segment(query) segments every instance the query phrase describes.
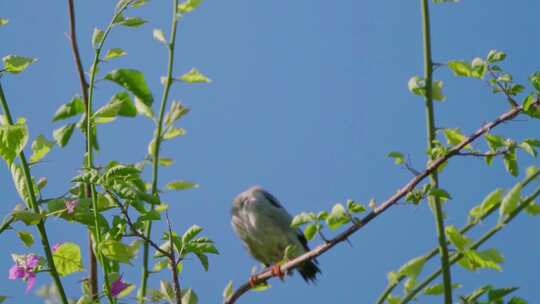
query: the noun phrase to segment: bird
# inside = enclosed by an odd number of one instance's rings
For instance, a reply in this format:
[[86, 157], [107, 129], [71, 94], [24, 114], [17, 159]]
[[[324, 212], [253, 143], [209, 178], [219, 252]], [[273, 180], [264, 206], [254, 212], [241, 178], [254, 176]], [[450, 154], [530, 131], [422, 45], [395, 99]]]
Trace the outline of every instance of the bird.
[[[233, 201], [233, 206], [231, 212], [232, 217], [231, 222], [233, 229], [246, 248], [250, 255], [267, 267], [273, 265], [272, 274], [283, 279], [284, 275], [281, 271], [279, 263], [284, 260], [284, 253], [289, 245], [293, 247], [292, 254], [289, 258], [294, 258], [309, 251], [307, 240], [299, 229], [291, 227], [292, 217], [274, 196], [259, 186], [253, 186], [237, 195]], [[317, 260], [313, 259], [302, 263], [297, 269], [302, 278], [308, 283], [315, 283], [320, 271]], [[250, 277], [250, 284], [256, 286], [255, 277]]]

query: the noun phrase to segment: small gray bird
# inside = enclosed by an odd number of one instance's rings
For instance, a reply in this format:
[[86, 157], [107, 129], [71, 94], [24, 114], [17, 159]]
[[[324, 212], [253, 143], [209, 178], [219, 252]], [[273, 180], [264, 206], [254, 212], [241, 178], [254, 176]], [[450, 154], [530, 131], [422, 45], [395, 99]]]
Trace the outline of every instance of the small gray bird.
[[[294, 257], [298, 256], [310, 250], [307, 244], [307, 241], [301, 231], [290, 226], [292, 218], [275, 197], [266, 191], [259, 187], [255, 186], [239, 194], [233, 201], [232, 214], [232, 218], [231, 222], [234, 230], [252, 256], [267, 267], [275, 264], [283, 260], [285, 248], [290, 245], [294, 246]], [[316, 281], [316, 276], [320, 271], [315, 260], [311, 260], [306, 262], [298, 268], [299, 273], [307, 283]], [[271, 269], [274, 275], [282, 277], [283, 275], [279, 267]]]

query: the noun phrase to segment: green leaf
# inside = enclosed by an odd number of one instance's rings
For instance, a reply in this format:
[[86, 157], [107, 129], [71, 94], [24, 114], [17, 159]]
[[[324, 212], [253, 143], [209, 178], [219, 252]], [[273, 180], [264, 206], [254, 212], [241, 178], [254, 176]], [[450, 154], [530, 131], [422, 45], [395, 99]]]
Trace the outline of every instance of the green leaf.
[[328, 226], [331, 230], [334, 230], [349, 222], [351, 220], [350, 216], [342, 205], [338, 203], [339, 204], [335, 204], [326, 220], [326, 222]]
[[167, 41], [164, 32], [160, 29], [154, 29], [153, 32], [153, 38], [159, 42], [165, 45], [167, 44]]
[[271, 285], [266, 282], [263, 282], [259, 283], [250, 290], [258, 292], [264, 291], [272, 287], [271, 286]]
[[136, 0], [132, 3], [132, 7], [135, 8], [137, 8], [142, 6], [144, 5], [149, 1], [147, 0]]
[[15, 185], [17, 192], [22, 200], [26, 203], [27, 206], [29, 206], [31, 200], [25, 177], [23, 170], [22, 165], [16, 163], [12, 163], [10, 166], [10, 170], [12, 175], [12, 179]]
[[188, 288], [190, 289], [182, 289], [182, 299], [181, 303], [184, 304], [198, 304], [198, 298], [196, 294], [193, 290], [194, 289]]
[[402, 153], [395, 151], [389, 152], [387, 156], [394, 159], [394, 163], [397, 165], [401, 165], [405, 163], [405, 157]]
[[475, 207], [469, 212], [469, 216], [475, 220], [478, 220], [484, 216], [490, 210], [500, 203], [502, 199], [502, 189], [496, 189], [486, 196], [482, 202], [479, 205]]
[[517, 163], [517, 159], [516, 152], [514, 148], [510, 148], [503, 156], [503, 161], [506, 169], [510, 174], [514, 176], [518, 176], [519, 174], [519, 168]]
[[108, 60], [124, 56], [128, 55], [127, 54], [127, 52], [120, 48], [113, 48], [109, 50], [108, 50], [103, 60], [107, 61]]
[[525, 99], [523, 103], [523, 109], [525, 113], [531, 117], [535, 118], [540, 119], [540, 102], [538, 97], [534, 94], [529, 94]]
[[3, 26], [9, 23], [9, 20], [4, 18], [0, 18], [0, 26]]
[[163, 139], [166, 140], [173, 139], [173, 138], [185, 135], [186, 132], [185, 129], [181, 128], [171, 128], [168, 130], [163, 135]]
[[41, 220], [45, 218], [45, 216], [40, 214], [29, 211], [20, 210], [18, 211], [13, 211], [12, 215], [15, 221], [21, 221], [27, 225], [34, 225], [38, 224]]
[[168, 267], [169, 263], [167, 259], [159, 259], [154, 265], [152, 271], [157, 272], [158, 272]]
[[508, 303], [509, 304], [527, 304], [529, 303], [525, 300], [519, 297], [512, 297]]
[[121, 92], [114, 95], [108, 103], [99, 109], [94, 113], [94, 118], [113, 118], [117, 116], [131, 117], [135, 117], [137, 114], [137, 109], [133, 104], [131, 98], [127, 92]]
[[313, 213], [302, 212], [294, 217], [292, 220], [291, 225], [292, 228], [297, 228], [303, 225], [308, 223], [313, 222], [317, 219], [316, 215]]
[[147, 23], [147, 21], [139, 17], [126, 17], [128, 18], [124, 18], [119, 22], [115, 22], [115, 24], [117, 24], [129, 27], [139, 27]]
[[490, 63], [494, 63], [502, 61], [506, 58], [506, 54], [504, 52], [495, 50], [490, 50], [487, 56], [487, 62]]
[[102, 42], [104, 37], [104, 32], [98, 28], [94, 28], [94, 31], [92, 37], [92, 45], [94, 49], [98, 49]]
[[[426, 97], [426, 83], [425, 79], [415, 76], [409, 80], [408, 85], [409, 91], [414, 94], [420, 96]], [[442, 90], [443, 82], [437, 80], [433, 81], [431, 90], [433, 99], [437, 101], [443, 101], [446, 97], [442, 94]]]
[[130, 69], [119, 69], [109, 72], [105, 77], [105, 79], [114, 82], [123, 87], [132, 93], [140, 99], [146, 106], [151, 106], [153, 101], [153, 97], [146, 82], [144, 78], [144, 74], [138, 70]]
[[168, 112], [165, 116], [164, 122], [165, 121], [165, 126], [170, 126], [189, 112], [189, 109], [183, 106], [180, 102], [176, 101], [173, 101]]
[[176, 181], [170, 182], [166, 184], [165, 188], [168, 190], [181, 190], [194, 189], [199, 187], [199, 185], [195, 183], [187, 181], [182, 180], [178, 180]]
[[233, 282], [231, 281], [229, 281], [223, 291], [222, 295], [224, 299], [228, 299], [233, 293]]
[[30, 158], [30, 162], [33, 163], [37, 162], [47, 155], [50, 151], [53, 146], [54, 146], [54, 142], [52, 141], [47, 140], [43, 135], [39, 135], [33, 142], [31, 147], [33, 152], [33, 153]]
[[206, 273], [208, 271], [209, 267], [209, 261], [207, 255], [198, 253], [195, 253], [195, 254], [203, 267]]
[[448, 66], [455, 76], [458, 76], [471, 77], [472, 73], [472, 69], [469, 63], [462, 61], [457, 60], [453, 60], [448, 62]]
[[410, 278], [416, 278], [421, 272], [426, 261], [426, 258], [423, 256], [419, 257], [417, 257], [412, 259], [402, 266], [400, 268], [398, 272], [400, 276], [406, 276]]
[[527, 153], [531, 155], [531, 156], [536, 158], [537, 156], [537, 152], [534, 146], [529, 143], [530, 142], [524, 141], [518, 145], [518, 146], [522, 149]]
[[366, 211], [367, 210], [366, 207], [361, 204], [358, 203], [353, 201], [354, 200], [348, 200], [347, 203], [347, 210], [352, 213], [361, 213]]
[[60, 245], [53, 253], [53, 259], [56, 266], [58, 272], [61, 276], [65, 276], [75, 272], [80, 272], [84, 271], [81, 254], [80, 248], [76, 243], [67, 242]]
[[55, 114], [53, 118], [53, 122], [66, 119], [74, 116], [80, 113], [84, 113], [84, 103], [81, 97], [80, 96], [76, 96], [71, 99], [71, 101], [59, 107]]
[[22, 242], [23, 242], [26, 247], [31, 247], [34, 243], [34, 239], [33, 235], [29, 232], [25, 231], [19, 231], [18, 230], [17, 235]]
[[463, 252], [464, 251], [472, 244], [472, 240], [469, 238], [463, 235], [455, 226], [450, 225], [445, 227], [445, 232], [447, 236], [450, 241], [458, 250]]
[[131, 259], [135, 258], [136, 251], [132, 247], [121, 242], [114, 240], [110, 239], [102, 242], [99, 245], [101, 253], [106, 257], [112, 260], [123, 263], [130, 264]]
[[[447, 128], [443, 130], [443, 132], [448, 144], [454, 146], [458, 145], [467, 139], [467, 137], [466, 136], [462, 134], [460, 130], [456, 128], [452, 129]], [[466, 149], [472, 150], [472, 146], [469, 144], [465, 146], [465, 150]]]
[[[441, 283], [427, 287], [423, 290], [424, 295], [439, 295], [443, 294], [444, 290], [444, 285]], [[452, 289], [457, 289], [462, 287], [462, 285], [460, 284], [452, 284]]]
[[179, 77], [179, 81], [180, 80], [187, 83], [210, 83], [211, 81], [207, 76], [203, 75], [200, 71], [195, 68], [193, 68], [188, 72]]
[[75, 127], [75, 124], [68, 124], [64, 126], [53, 131], [53, 137], [59, 146], [62, 147], [66, 146], [69, 141]]
[[170, 158], [160, 158], [158, 162], [160, 166], [167, 167], [171, 166], [173, 164], [174, 160]]
[[305, 227], [303, 232], [305, 237], [308, 241], [313, 239], [318, 230], [318, 226], [315, 224], [311, 223]]
[[198, 7], [202, 2], [202, 0], [186, 0], [178, 5], [177, 10], [178, 13], [183, 14], [188, 13], [192, 11]]
[[463, 267], [471, 271], [484, 268], [489, 269], [494, 269], [502, 272], [501, 266], [497, 264], [504, 260], [500, 254], [494, 249], [489, 249], [482, 252], [477, 252], [471, 249], [468, 249], [463, 252], [464, 256], [463, 258], [459, 260], [459, 264]]
[[451, 197], [450, 195], [446, 190], [439, 188], [431, 188], [429, 192], [430, 195], [437, 198], [442, 201], [445, 201], [452, 198]]
[[182, 239], [182, 243], [186, 244], [189, 242], [203, 230], [203, 228], [197, 225], [193, 225], [183, 234]]
[[17, 74], [20, 73], [26, 69], [31, 64], [35, 63], [38, 60], [34, 58], [15, 55], [9, 55], [4, 57], [3, 56], [4, 69], [5, 71], [13, 74]]
[[530, 216], [535, 216], [539, 214], [540, 214], [540, 205], [534, 202], [534, 201], [530, 203], [529, 203], [525, 210], [527, 214], [532, 215]]
[[0, 126], [0, 157], [10, 164], [14, 161], [17, 156], [24, 148], [28, 140], [28, 130], [26, 124], [21, 122], [13, 125], [6, 125]]
[[540, 72], [535, 72], [535, 73], [529, 76], [529, 80], [534, 87], [537, 91], [540, 91]]
[[500, 148], [505, 146], [505, 140], [503, 137], [487, 133], [485, 134], [485, 138], [491, 151], [495, 152], [496, 151]]
[[501, 218], [504, 216], [511, 214], [517, 207], [521, 197], [522, 184], [521, 183], [517, 183], [504, 197], [502, 200], [501, 204], [500, 209], [499, 208]]
[[134, 102], [135, 102], [135, 106], [138, 114], [145, 116], [151, 119], [154, 119], [154, 113], [151, 107], [147, 105], [142, 101], [139, 98], [135, 97]]

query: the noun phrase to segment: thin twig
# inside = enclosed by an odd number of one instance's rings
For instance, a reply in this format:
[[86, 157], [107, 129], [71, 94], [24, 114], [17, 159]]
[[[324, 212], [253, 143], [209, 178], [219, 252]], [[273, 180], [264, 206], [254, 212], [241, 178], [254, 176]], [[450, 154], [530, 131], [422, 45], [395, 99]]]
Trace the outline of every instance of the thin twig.
[[[450, 149], [447, 154], [431, 162], [424, 171], [422, 171], [419, 175], [414, 177], [394, 194], [359, 221], [351, 226], [334, 238], [295, 258], [285, 263], [280, 266], [281, 272], [286, 273], [304, 263], [317, 257], [345, 240], [396, 203], [410, 192], [432, 172], [436, 170], [444, 163], [454, 156], [466, 146], [503, 122], [513, 119], [522, 111], [522, 107], [519, 106], [504, 113], [491, 122], [485, 124], [464, 140], [459, 144]], [[228, 298], [223, 303], [230, 304], [234, 303], [244, 294], [251, 289], [250, 283], [247, 282], [242, 285]], [[273, 276], [272, 271], [266, 270], [255, 275], [254, 277], [257, 282], [265, 282]]]
[[488, 152], [484, 153], [480, 152], [460, 152], [456, 155], [462, 156], [466, 156], [485, 157], [493, 157], [506, 154], [509, 150], [509, 148], [507, 148], [505, 149], [493, 152]]
[[181, 289], [179, 281], [177, 264], [175, 254], [175, 247], [173, 243], [173, 233], [171, 224], [170, 219], [168, 214], [168, 210], [165, 210], [165, 215], [169, 233], [169, 239], [171, 246], [170, 245], [169, 265], [172, 274], [173, 284], [174, 291], [177, 304], [182, 304], [182, 296]]

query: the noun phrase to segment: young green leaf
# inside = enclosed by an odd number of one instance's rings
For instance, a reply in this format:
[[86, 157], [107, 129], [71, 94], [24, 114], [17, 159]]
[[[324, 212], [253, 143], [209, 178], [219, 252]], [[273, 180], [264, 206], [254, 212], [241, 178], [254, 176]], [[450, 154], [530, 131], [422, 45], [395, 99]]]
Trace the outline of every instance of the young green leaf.
[[9, 19], [4, 18], [0, 18], [0, 26], [3, 26], [9, 23]]
[[[420, 96], [426, 97], [427, 93], [426, 92], [426, 80], [417, 76], [414, 76], [409, 80], [408, 85], [409, 91], [414, 94]], [[432, 95], [432, 98], [437, 101], [443, 101], [446, 97], [443, 95], [442, 90], [443, 82], [437, 80], [432, 82], [432, 87], [431, 91]]]
[[106, 257], [112, 260], [123, 263], [130, 264], [131, 259], [135, 258], [136, 251], [130, 246], [118, 241], [111, 239], [103, 241], [99, 244], [101, 253]]
[[318, 230], [318, 226], [316, 224], [310, 223], [304, 229], [303, 233], [305, 237], [308, 241], [313, 239]]
[[504, 52], [495, 50], [490, 50], [487, 56], [487, 62], [490, 63], [494, 63], [502, 61], [506, 58], [506, 54]]
[[114, 95], [108, 103], [99, 109], [94, 113], [94, 118], [113, 118], [117, 116], [131, 117], [135, 117], [137, 113], [137, 109], [133, 104], [131, 98], [127, 92], [121, 92]]
[[123, 18], [120, 22], [114, 23], [117, 24], [122, 25], [128, 27], [139, 27], [147, 23], [147, 21], [139, 17], [126, 17], [128, 18]]
[[39, 135], [33, 142], [31, 148], [33, 152], [30, 158], [30, 162], [33, 163], [37, 162], [47, 155], [50, 151], [53, 146], [54, 146], [54, 142], [52, 141], [47, 140], [43, 135]]
[[536, 90], [536, 91], [540, 91], [540, 72], [535, 72], [535, 73], [529, 76], [529, 80]]
[[222, 295], [224, 299], [228, 299], [233, 293], [233, 282], [231, 281], [229, 281], [223, 291]]
[[[438, 284], [426, 287], [423, 291], [423, 294], [426, 295], [439, 295], [443, 294], [444, 290], [444, 285], [441, 283]], [[462, 285], [460, 284], [452, 284], [452, 289], [457, 289], [462, 287]]]
[[15, 55], [10, 55], [3, 57], [4, 70], [9, 73], [16, 74], [20, 73], [26, 69], [31, 64], [35, 63], [38, 59], [33, 58]]
[[69, 141], [75, 127], [75, 124], [69, 124], [54, 130], [53, 133], [53, 137], [59, 146], [63, 148], [65, 146], [66, 146]]
[[450, 225], [445, 227], [445, 232], [447, 236], [450, 241], [458, 250], [463, 252], [464, 251], [469, 247], [472, 242], [472, 240], [462, 234], [461, 233], [455, 226]]
[[[460, 130], [456, 128], [454, 129], [450, 129], [448, 128], [443, 130], [443, 132], [446, 138], [448, 144], [454, 146], [459, 144], [465, 140], [468, 138], [466, 136], [462, 134]], [[469, 144], [465, 146], [465, 148], [471, 150], [472, 146]]]
[[439, 199], [442, 201], [445, 201], [452, 198], [451, 197], [450, 195], [446, 190], [439, 188], [431, 188], [429, 192], [430, 195]]
[[182, 243], [186, 244], [189, 242], [203, 230], [203, 228], [197, 225], [193, 225], [183, 234], [182, 239]]
[[36, 213], [29, 211], [20, 210], [18, 211], [13, 211], [12, 215], [15, 221], [21, 221], [27, 225], [34, 225], [38, 224], [41, 220], [45, 218], [45, 216], [41, 214]]
[[533, 201], [534, 202], [529, 203], [525, 210], [527, 214], [532, 215], [530, 216], [535, 216], [539, 214], [540, 214], [540, 205]]
[[185, 129], [181, 128], [171, 128], [168, 130], [163, 135], [163, 139], [166, 140], [173, 139], [173, 138], [185, 135], [186, 132]]
[[347, 210], [351, 213], [361, 213], [366, 211], [367, 210], [366, 207], [361, 204], [358, 203], [353, 201], [354, 200], [348, 200], [347, 203]]
[[517, 183], [504, 197], [502, 200], [501, 205], [499, 211], [500, 211], [500, 215], [501, 219], [504, 216], [508, 215], [514, 211], [517, 207], [521, 197], [522, 184], [521, 183]]
[[195, 68], [193, 68], [188, 72], [179, 77], [179, 81], [180, 80], [187, 83], [210, 83], [211, 81], [207, 76], [203, 75], [200, 71]]
[[405, 157], [402, 153], [395, 151], [389, 152], [387, 156], [394, 159], [394, 163], [397, 165], [401, 165], [405, 163]]
[[101, 44], [103, 40], [104, 36], [104, 32], [98, 28], [94, 28], [94, 31], [92, 37], [92, 45], [94, 49], [97, 49]]
[[84, 105], [83, 101], [80, 96], [76, 96], [71, 99], [71, 101], [59, 107], [55, 114], [53, 118], [53, 122], [66, 119], [74, 116], [80, 113], [84, 113]]
[[192, 11], [198, 7], [202, 2], [202, 0], [186, 0], [178, 5], [177, 10], [178, 13], [183, 14], [188, 13]]
[[303, 225], [308, 223], [313, 222], [317, 219], [316, 215], [313, 213], [302, 212], [294, 217], [291, 223], [291, 227], [293, 228], [297, 228]]
[[153, 101], [153, 97], [145, 80], [143, 73], [137, 70], [131, 69], [118, 69], [110, 72], [105, 76], [105, 79], [113, 82], [123, 87], [132, 93], [140, 99], [146, 106], [151, 106]]
[[518, 176], [519, 174], [519, 168], [517, 162], [517, 157], [516, 153], [515, 148], [510, 148], [503, 156], [503, 160], [506, 170], [513, 176]]
[[151, 119], [154, 119], [154, 113], [151, 107], [152, 106], [147, 105], [142, 101], [139, 98], [135, 97], [134, 100], [135, 106], [138, 114], [145, 116]]
[[502, 199], [502, 189], [496, 189], [485, 197], [483, 201], [479, 205], [475, 207], [469, 212], [469, 216], [475, 220], [479, 220], [481, 218], [490, 210], [500, 203]]
[[349, 222], [352, 218], [350, 216], [342, 205], [338, 203], [339, 204], [335, 204], [326, 220], [326, 222], [328, 226], [331, 230], [334, 230]]
[[182, 299], [181, 303], [184, 304], [198, 304], [198, 298], [196, 294], [193, 290], [194, 289], [188, 288], [190, 289], [182, 289], [181, 295], [182, 293]]
[[113, 48], [109, 50], [108, 50], [103, 60], [107, 61], [108, 60], [124, 56], [128, 55], [127, 54], [127, 52], [120, 48]]
[[164, 32], [160, 29], [154, 29], [153, 32], [153, 38], [159, 42], [165, 45], [167, 44], [167, 40], [166, 40]]
[[25, 123], [21, 122], [13, 125], [6, 125], [0, 126], [0, 157], [10, 164], [14, 161], [17, 156], [24, 148], [28, 140], [28, 129]]
[[33, 235], [29, 232], [25, 231], [18, 231], [17, 234], [18, 238], [23, 242], [26, 247], [31, 247], [34, 243], [34, 239]]
[[170, 182], [166, 184], [165, 188], [168, 190], [181, 190], [194, 189], [199, 187], [200, 186], [196, 183], [191, 182], [182, 180], [178, 180], [176, 181]]
[[468, 249], [463, 252], [464, 256], [463, 258], [459, 260], [459, 264], [463, 267], [471, 271], [474, 271], [478, 269], [494, 269], [502, 272], [501, 266], [497, 264], [500, 263], [502, 258], [498, 252], [496, 253], [490, 249], [490, 252], [485, 251], [482, 253], [477, 252], [471, 249]]
[[61, 276], [65, 276], [75, 272], [80, 272], [84, 271], [81, 254], [80, 248], [76, 243], [67, 242], [60, 245], [53, 253], [53, 259], [58, 272]]

